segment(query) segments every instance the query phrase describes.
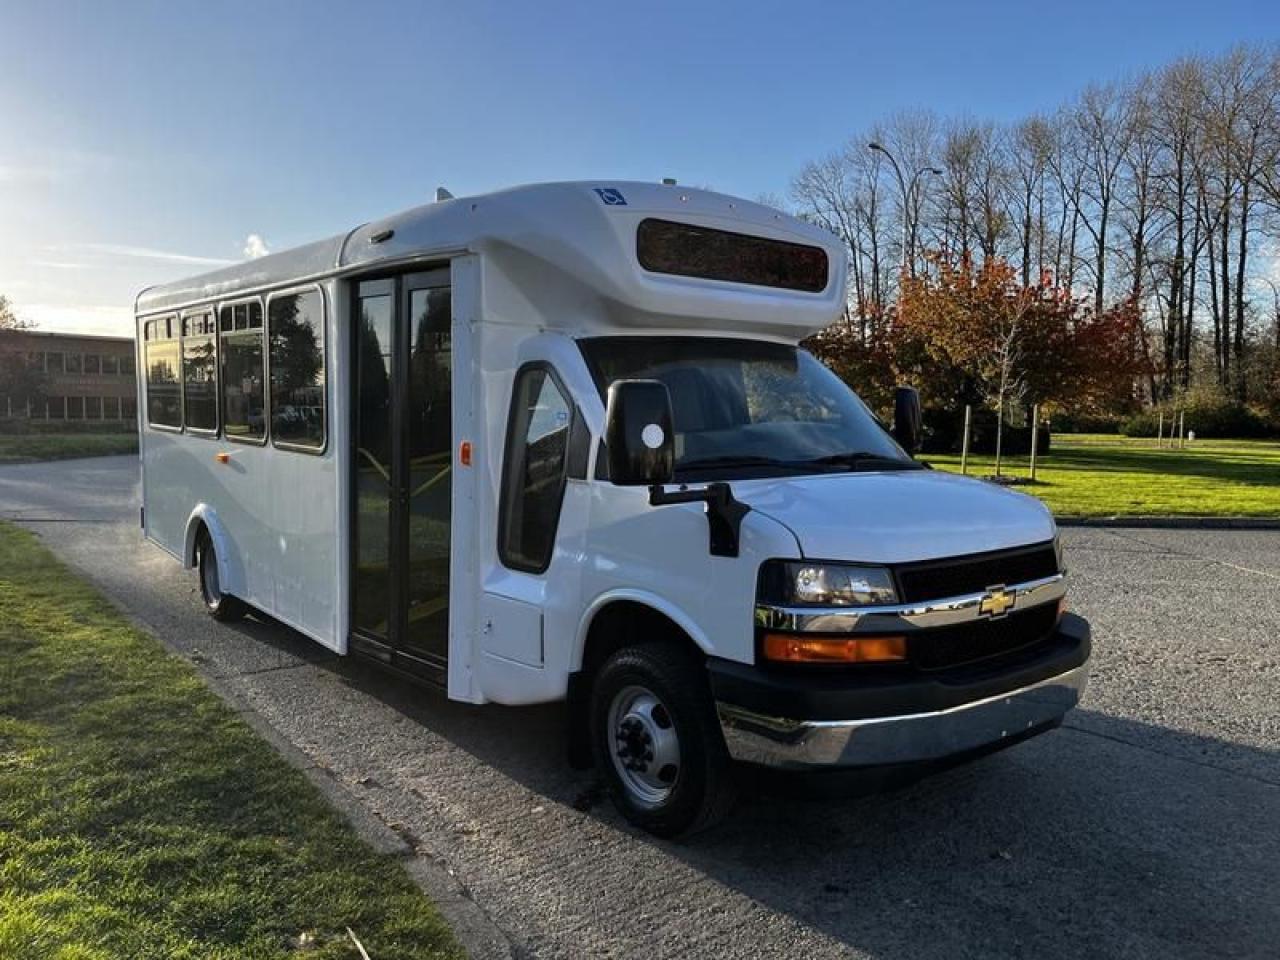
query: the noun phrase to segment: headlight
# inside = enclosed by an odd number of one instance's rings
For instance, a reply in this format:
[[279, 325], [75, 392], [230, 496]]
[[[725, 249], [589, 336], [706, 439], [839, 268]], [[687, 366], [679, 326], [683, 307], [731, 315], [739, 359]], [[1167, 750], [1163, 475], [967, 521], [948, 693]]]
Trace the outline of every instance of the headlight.
[[778, 563], [761, 578], [762, 600], [800, 606], [871, 606], [897, 603], [897, 595], [892, 576], [888, 568], [845, 564], [791, 561]]

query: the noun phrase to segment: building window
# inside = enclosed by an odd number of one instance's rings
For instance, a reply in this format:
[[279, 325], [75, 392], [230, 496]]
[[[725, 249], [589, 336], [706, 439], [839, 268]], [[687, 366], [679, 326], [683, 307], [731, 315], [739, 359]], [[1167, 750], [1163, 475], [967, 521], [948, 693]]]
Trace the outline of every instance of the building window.
[[28, 352], [28, 366], [39, 371], [44, 369], [45, 356], [43, 352]]
[[517, 374], [509, 423], [499, 522], [499, 548], [502, 562], [509, 567], [536, 572], [544, 571], [550, 563], [567, 477], [568, 440], [574, 411], [565, 393], [545, 366], [537, 365], [524, 368]]
[[46, 352], [45, 357], [45, 368], [48, 373], [60, 373], [64, 372], [64, 354], [60, 352]]
[[137, 415], [136, 400], [133, 396], [121, 398], [122, 419], [131, 420], [135, 420]]
[[86, 354], [83, 358], [83, 373], [96, 375], [101, 373], [101, 356], [96, 354]]
[[221, 307], [219, 321], [221, 330], [222, 402], [223, 430], [228, 439], [261, 442], [266, 436], [264, 342], [262, 306], [259, 300]]
[[147, 386], [147, 418], [150, 425], [182, 428], [181, 396], [179, 379], [180, 359], [180, 347], [169, 317], [147, 321], [144, 328], [146, 376]]
[[84, 398], [80, 397], [68, 397], [66, 405], [66, 418], [69, 420], [84, 420]]
[[61, 396], [52, 396], [47, 399], [48, 407], [48, 417], [52, 420], [65, 420], [67, 415], [67, 409], [66, 398]]
[[215, 325], [212, 310], [184, 316], [183, 321], [183, 377], [185, 425], [189, 430], [217, 432], [217, 366]]
[[105, 375], [117, 375], [119, 372], [119, 357], [114, 354], [107, 354], [102, 356], [102, 373]]
[[81, 374], [83, 370], [82, 358], [80, 354], [72, 353], [67, 353], [64, 357], [64, 369], [67, 374]]
[[99, 397], [84, 397], [85, 413], [85, 419], [90, 420], [102, 420], [102, 399]]
[[122, 355], [120, 358], [120, 373], [129, 377], [133, 377], [135, 373], [135, 357], [131, 355]]
[[318, 290], [272, 297], [268, 310], [270, 350], [272, 432], [273, 442], [318, 450], [324, 448], [326, 433], [326, 367], [323, 298]]

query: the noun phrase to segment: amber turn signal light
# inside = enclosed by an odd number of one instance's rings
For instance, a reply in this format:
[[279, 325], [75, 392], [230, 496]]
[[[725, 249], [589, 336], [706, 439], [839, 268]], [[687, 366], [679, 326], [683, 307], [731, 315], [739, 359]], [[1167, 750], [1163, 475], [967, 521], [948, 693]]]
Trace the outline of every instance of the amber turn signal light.
[[221, 464], [226, 464], [230, 462], [231, 456], [229, 453], [223, 452], [219, 452], [215, 454], [215, 461]]
[[766, 659], [783, 662], [841, 663], [870, 663], [904, 661], [906, 657], [906, 636], [900, 635], [845, 637], [808, 637], [803, 635], [767, 633], [763, 640], [763, 654]]

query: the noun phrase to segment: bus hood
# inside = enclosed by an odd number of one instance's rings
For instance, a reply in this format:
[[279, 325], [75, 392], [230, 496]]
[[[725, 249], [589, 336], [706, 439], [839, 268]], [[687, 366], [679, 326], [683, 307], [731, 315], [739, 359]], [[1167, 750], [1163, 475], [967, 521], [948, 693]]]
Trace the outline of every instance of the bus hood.
[[839, 473], [802, 477], [733, 481], [734, 495], [757, 511], [782, 523], [794, 534], [805, 558], [889, 564], [976, 553], [1052, 540], [1057, 530], [1048, 508], [1034, 498], [980, 480], [927, 470]]

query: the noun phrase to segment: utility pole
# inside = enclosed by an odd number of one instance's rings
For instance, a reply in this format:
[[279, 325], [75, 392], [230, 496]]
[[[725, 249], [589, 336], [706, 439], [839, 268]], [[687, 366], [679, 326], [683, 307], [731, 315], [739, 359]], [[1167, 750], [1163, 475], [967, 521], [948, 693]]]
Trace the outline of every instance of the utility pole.
[[905, 275], [914, 277], [914, 253], [916, 237], [916, 224], [912, 211], [918, 196], [919, 182], [922, 175], [928, 173], [939, 176], [944, 172], [940, 168], [926, 166], [915, 171], [909, 185], [897, 160], [891, 151], [881, 144], [873, 141], [868, 144], [868, 149], [884, 154], [890, 161], [902, 194], [903, 212], [902, 268]]

